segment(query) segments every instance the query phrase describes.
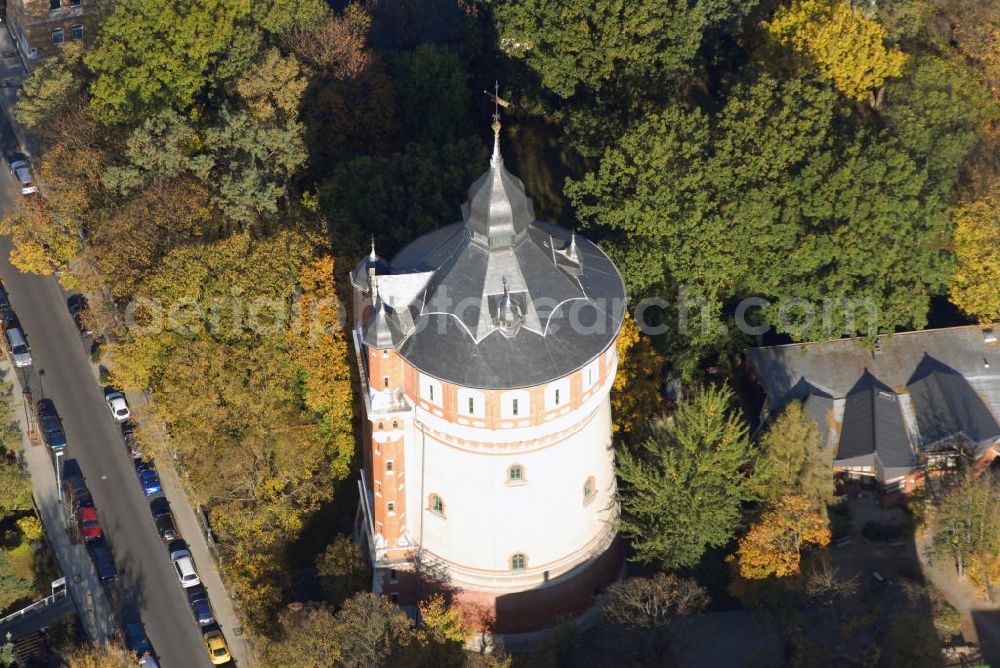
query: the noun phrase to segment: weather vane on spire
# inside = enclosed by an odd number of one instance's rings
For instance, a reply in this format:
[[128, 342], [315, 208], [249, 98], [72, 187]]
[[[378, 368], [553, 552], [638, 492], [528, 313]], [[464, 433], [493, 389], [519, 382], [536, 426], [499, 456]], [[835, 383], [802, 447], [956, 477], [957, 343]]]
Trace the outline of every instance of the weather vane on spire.
[[486, 90], [482, 91], [494, 102], [495, 108], [493, 116], [493, 122], [492, 126], [495, 134], [499, 134], [500, 127], [499, 114], [499, 108], [502, 107], [508, 110], [513, 107], [512, 103], [504, 99], [499, 96], [499, 86], [498, 81], [495, 81], [494, 90], [493, 94]]

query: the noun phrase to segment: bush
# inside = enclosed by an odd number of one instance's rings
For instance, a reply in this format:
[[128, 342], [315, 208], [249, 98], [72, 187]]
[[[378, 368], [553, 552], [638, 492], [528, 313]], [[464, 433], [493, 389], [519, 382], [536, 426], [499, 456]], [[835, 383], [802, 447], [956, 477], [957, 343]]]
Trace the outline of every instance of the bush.
[[939, 627], [951, 631], [957, 630], [961, 622], [961, 617], [959, 611], [949, 603], [941, 598], [937, 598], [934, 603], [934, 623]]

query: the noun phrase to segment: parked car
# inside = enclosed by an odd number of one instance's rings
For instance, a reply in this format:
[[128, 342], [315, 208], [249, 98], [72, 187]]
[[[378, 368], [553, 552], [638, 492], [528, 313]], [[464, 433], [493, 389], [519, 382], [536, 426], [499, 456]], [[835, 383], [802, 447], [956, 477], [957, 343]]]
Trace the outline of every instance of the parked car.
[[82, 337], [90, 336], [93, 333], [89, 323], [90, 317], [89, 305], [85, 297], [79, 294], [73, 294], [67, 300], [67, 304], [68, 310], [76, 325], [78, 330]]
[[172, 514], [170, 510], [165, 510], [154, 515], [154, 521], [161, 539], [164, 543], [168, 543], [180, 537], [180, 535], [176, 528], [175, 522]]
[[117, 391], [109, 392], [105, 397], [106, 403], [113, 416], [119, 423], [123, 423], [130, 419], [131, 415], [124, 393]]
[[162, 492], [161, 485], [158, 475], [152, 463], [140, 460], [135, 460], [136, 472], [145, 496], [153, 496]]
[[189, 550], [185, 549], [178, 549], [170, 553], [170, 558], [176, 571], [182, 587], [187, 588], [192, 587], [201, 583], [200, 579], [196, 571], [193, 558]]
[[39, 426], [46, 444], [53, 449], [63, 449], [66, 445], [66, 437], [62, 427], [62, 424], [54, 404], [51, 399], [42, 399], [37, 404], [37, 414]]
[[134, 424], [130, 421], [128, 421], [121, 424], [122, 435], [128, 455], [133, 459], [141, 459], [143, 454], [137, 447]]
[[206, 591], [203, 586], [199, 586], [188, 588], [188, 598], [190, 603], [196, 620], [200, 626], [207, 626], [215, 623], [214, 614]]
[[126, 647], [130, 651], [134, 653], [139, 657], [152, 653], [152, 647], [140, 622], [126, 622], [124, 625]]
[[142, 668], [159, 668], [159, 664], [153, 654], [147, 654], [139, 658], [138, 665]]
[[79, 508], [94, 505], [85, 483], [84, 477], [76, 459], [67, 459], [63, 465], [63, 480], [62, 484], [63, 494], [63, 500], [69, 516], [75, 516]]
[[37, 192], [37, 187], [34, 182], [30, 165], [26, 157], [22, 154], [13, 154], [9, 161], [9, 170], [21, 192], [24, 195], [33, 194]]
[[104, 537], [87, 543], [97, 574], [101, 581], [108, 582], [116, 580], [118, 576], [111, 553], [110, 549]]
[[23, 333], [20, 328], [15, 326], [8, 328], [5, 332], [6, 343], [14, 364], [17, 367], [26, 367], [32, 364], [31, 353]]
[[77, 510], [77, 520], [80, 531], [85, 541], [97, 540], [103, 537], [103, 532], [99, 522], [96, 510], [91, 504], [86, 506], [80, 506]]
[[229, 662], [232, 658], [225, 639], [221, 631], [217, 629], [206, 632], [203, 637], [209, 654], [210, 659], [213, 665], [219, 665]]

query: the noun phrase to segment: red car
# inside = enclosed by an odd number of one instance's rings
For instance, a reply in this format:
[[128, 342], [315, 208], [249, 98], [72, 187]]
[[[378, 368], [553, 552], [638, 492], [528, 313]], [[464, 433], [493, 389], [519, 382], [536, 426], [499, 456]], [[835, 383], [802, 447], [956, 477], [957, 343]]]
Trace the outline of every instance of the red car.
[[96, 510], [93, 506], [85, 506], [78, 509], [78, 521], [81, 533], [85, 541], [91, 541], [102, 537], [103, 533], [98, 520]]

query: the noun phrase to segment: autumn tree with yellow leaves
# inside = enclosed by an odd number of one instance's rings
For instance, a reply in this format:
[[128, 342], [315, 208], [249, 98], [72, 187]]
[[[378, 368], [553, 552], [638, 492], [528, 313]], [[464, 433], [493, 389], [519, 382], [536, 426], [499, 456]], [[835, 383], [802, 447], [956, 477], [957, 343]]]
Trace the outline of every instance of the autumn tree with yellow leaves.
[[651, 339], [640, 331], [633, 317], [627, 312], [617, 342], [617, 349], [619, 361], [617, 374], [612, 388], [611, 397], [615, 432], [630, 434], [652, 417], [660, 415], [663, 407], [663, 397], [660, 390], [665, 359], [655, 348]]
[[728, 558], [737, 563], [739, 575], [749, 580], [796, 575], [800, 571], [801, 552], [806, 546], [822, 547], [830, 543], [831, 533], [824, 518], [804, 495], [790, 495], [784, 497], [762, 515], [760, 519], [740, 541], [737, 552]]
[[847, 0], [794, 0], [789, 6], [780, 8], [766, 27], [770, 34], [778, 43], [790, 47], [800, 55], [812, 61], [824, 75], [832, 79], [837, 89], [847, 97], [860, 101], [874, 99], [873, 94], [887, 79], [901, 76], [907, 61], [907, 56], [897, 48], [886, 45], [887, 32], [879, 23], [866, 17], [864, 11]]
[[432, 638], [439, 642], [446, 642], [463, 643], [471, 634], [470, 630], [466, 624], [461, 608], [448, 602], [442, 594], [433, 594], [418, 604], [421, 623]]
[[965, 312], [983, 322], [992, 322], [1000, 318], [1000, 179], [996, 179], [988, 193], [982, 198], [960, 206], [954, 212], [956, 226], [954, 236], [954, 250], [957, 262], [957, 268], [949, 290], [952, 301]]

